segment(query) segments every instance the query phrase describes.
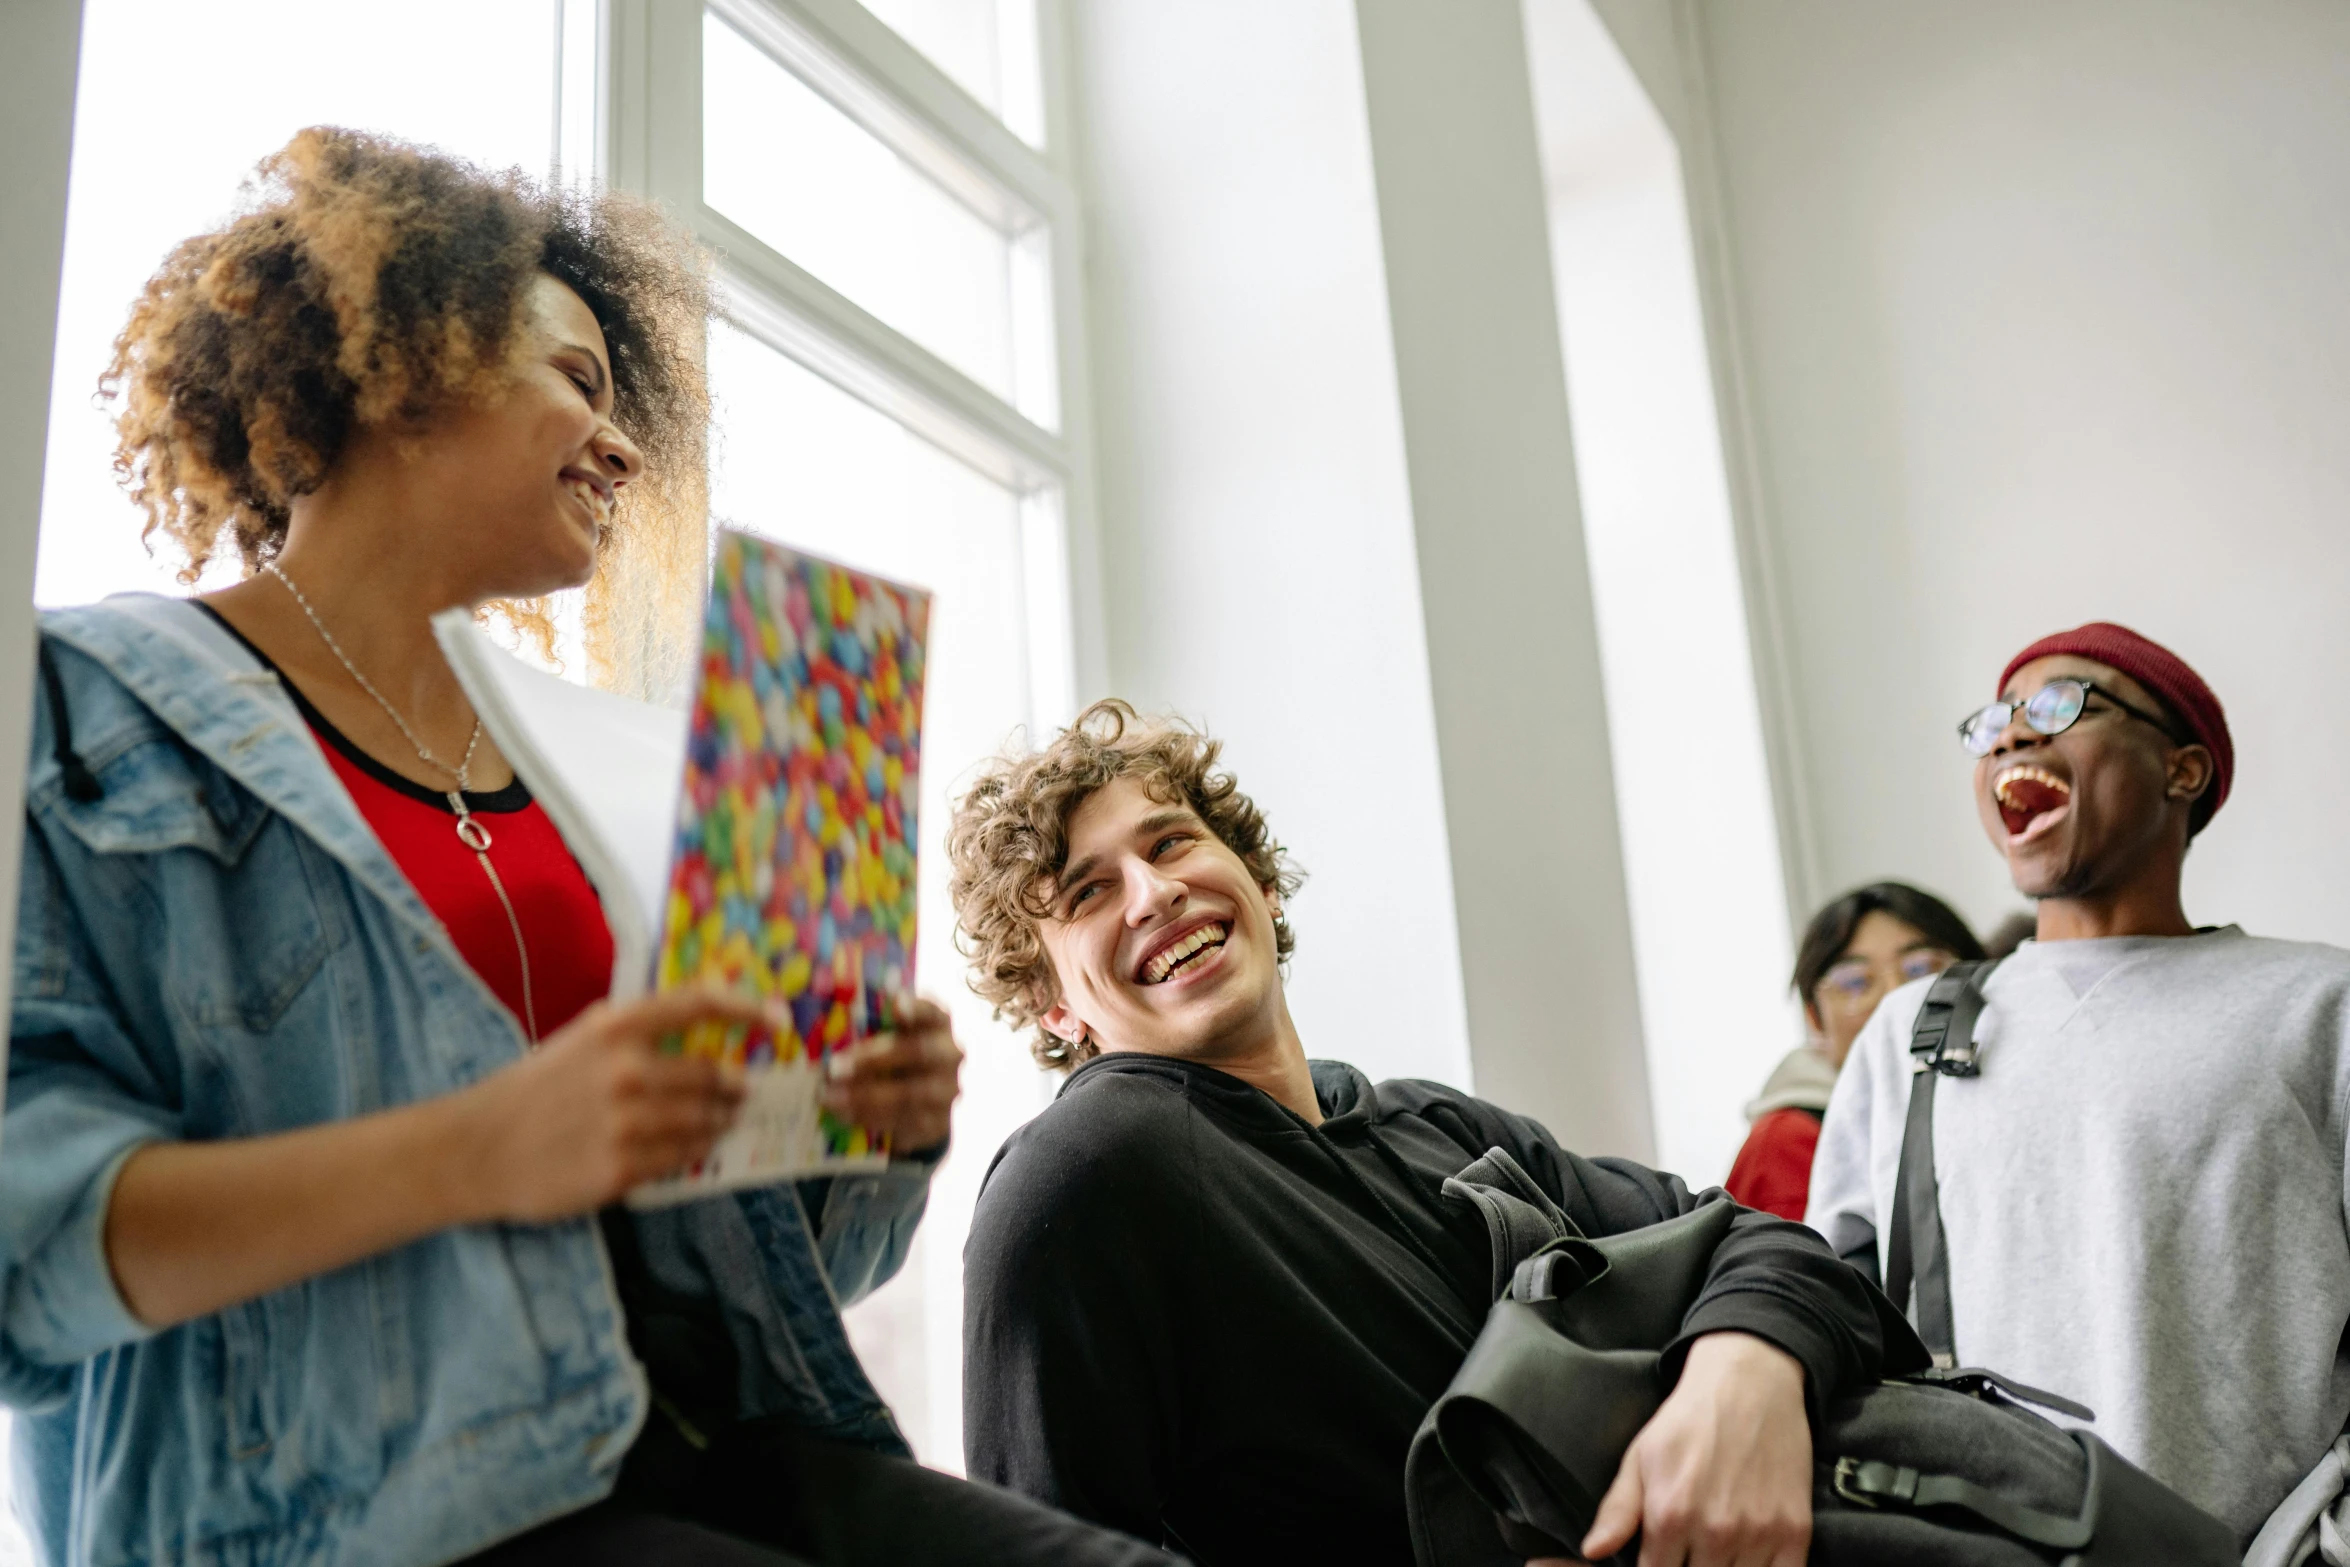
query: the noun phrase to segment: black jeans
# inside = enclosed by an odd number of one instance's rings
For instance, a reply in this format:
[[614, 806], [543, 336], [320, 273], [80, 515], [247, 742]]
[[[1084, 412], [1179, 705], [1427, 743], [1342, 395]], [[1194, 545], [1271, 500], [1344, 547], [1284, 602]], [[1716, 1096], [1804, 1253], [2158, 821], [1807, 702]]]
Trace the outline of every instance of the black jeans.
[[503, 1543], [469, 1560], [467, 1567], [950, 1567], [1168, 1567], [1176, 1559], [1127, 1537], [1084, 1523], [1015, 1493], [933, 1472], [907, 1460], [816, 1438], [771, 1422], [754, 1422], [725, 1433], [687, 1476], [668, 1478], [656, 1489], [629, 1475], [613, 1498]]

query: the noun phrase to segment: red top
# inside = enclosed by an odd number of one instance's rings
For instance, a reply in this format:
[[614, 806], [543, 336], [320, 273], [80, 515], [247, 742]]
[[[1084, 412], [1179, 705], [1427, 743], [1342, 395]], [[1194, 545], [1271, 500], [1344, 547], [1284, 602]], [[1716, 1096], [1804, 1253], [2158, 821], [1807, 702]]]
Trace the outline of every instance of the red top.
[[528, 953], [532, 1002], [539, 1039], [551, 1034], [608, 992], [615, 953], [597, 895], [548, 817], [518, 781], [504, 790], [466, 795], [469, 809], [491, 836], [488, 858], [514, 907], [512, 923], [478, 857], [456, 837], [456, 816], [445, 796], [435, 796], [367, 758], [320, 718], [306, 714], [357, 807], [425, 904], [443, 923], [462, 957], [520, 1021], [534, 1015], [524, 1004], [522, 964], [513, 929], [517, 921]]
[[[322, 744], [323, 752], [358, 809], [429, 910], [442, 921], [459, 953], [520, 1022], [532, 1014], [526, 1009], [514, 928], [476, 854], [456, 837], [457, 817], [447, 797], [401, 776], [361, 750], [321, 715], [280, 671], [280, 681]], [[518, 778], [504, 790], [466, 793], [467, 807], [491, 836], [488, 858], [512, 903], [530, 959], [530, 993], [541, 1040], [609, 992], [614, 950], [598, 896], [547, 816]], [[267, 664], [267, 657], [240, 635], [238, 639]]]
[[1768, 1112], [1755, 1121], [1724, 1185], [1735, 1201], [1800, 1223], [1805, 1218], [1811, 1170], [1822, 1124], [1820, 1116], [1799, 1108], [1784, 1108]]

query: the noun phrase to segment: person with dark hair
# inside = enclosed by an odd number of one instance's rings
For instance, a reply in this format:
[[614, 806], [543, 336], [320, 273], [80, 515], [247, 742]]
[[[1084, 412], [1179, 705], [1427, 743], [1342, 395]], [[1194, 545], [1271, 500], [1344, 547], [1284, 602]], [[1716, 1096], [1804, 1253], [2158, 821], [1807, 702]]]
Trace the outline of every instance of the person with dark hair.
[[937, 1007], [839, 1057], [830, 1108], [911, 1154], [886, 1168], [631, 1212], [621, 1196], [706, 1154], [743, 1101], [738, 1077], [661, 1047], [687, 1025], [758, 1021], [754, 1001], [696, 990], [607, 1004], [615, 950], [595, 888], [475, 716], [428, 623], [444, 608], [500, 606], [526, 632], [545, 629], [543, 594], [586, 585], [592, 652], [610, 671], [638, 667], [703, 570], [703, 263], [651, 210], [613, 195], [559, 195], [388, 139], [314, 128], [267, 162], [250, 208], [173, 252], [133, 309], [108, 384], [121, 401], [119, 471], [192, 578], [225, 537], [243, 558], [244, 581], [193, 601], [134, 595], [41, 616], [0, 1170], [0, 1397], [15, 1406], [16, 1505], [51, 1567], [210, 1562], [440, 1564], [1142, 1563], [1161, 1554], [1008, 1494], [920, 1469], [857, 1361], [838, 1311], [899, 1268], [948, 1132], [961, 1056]]
[[[1309, 1060], [1282, 987], [1298, 878], [1259, 809], [1218, 764], [1216, 741], [1113, 701], [1097, 704], [1043, 748], [984, 771], [959, 802], [948, 836], [957, 920], [977, 991], [1035, 1034], [1038, 1059], [1068, 1076], [1055, 1102], [1007, 1142], [986, 1177], [966, 1252], [966, 1448], [971, 1472], [1217, 1566], [1322, 1562], [1408, 1567], [1405, 1460], [1417, 1425], [1461, 1365], [1495, 1298], [1493, 1247], [1477, 1207], [1445, 1192], [1449, 1179], [1497, 1149], [1588, 1235], [1634, 1231], [1722, 1199], [1625, 1160], [1578, 1158], [1534, 1121], [1435, 1082], [1373, 1082], [1341, 1061]], [[1838, 1393], [1878, 1374], [1887, 1353], [1880, 1298], [1803, 1226], [1740, 1210], [1666, 1359], [1671, 1395], [1633, 1442], [1582, 1551], [1604, 1560], [1641, 1532], [1643, 1558], [1710, 1567], [1800, 1564], [1810, 1528], [1812, 1422]]]
[[[2236, 758], [2220, 700], [2183, 659], [2124, 627], [2098, 622], [2033, 642], [2007, 663], [1988, 702], [1960, 725], [1981, 823], [2019, 892], [2037, 903], [2036, 937], [1990, 970], [1958, 1075], [1920, 1075], [1911, 1048], [1930, 984], [1915, 982], [1888, 996], [1855, 1043], [1826, 1115], [1806, 1218], [1863, 1270], [1885, 1274], [1914, 1100], [1929, 1112], [1932, 1186], [1912, 1170], [1905, 1210], [1916, 1244], [1900, 1260], [1934, 1302], [1929, 1326], [1962, 1365], [1985, 1365], [2087, 1404], [2105, 1441], [2250, 1540], [2289, 1493], [2327, 1457], [2350, 1415], [2350, 1232], [2343, 1175], [2350, 1148], [2350, 952], [2192, 924], [2182, 904], [2184, 859], [2229, 797]], [[1938, 1190], [1938, 1223], [1920, 1212], [1919, 1193]], [[2300, 1562], [2313, 1547], [2260, 1558]]]
[[1902, 882], [1880, 882], [1851, 891], [1822, 908], [1807, 925], [1796, 956], [1792, 985], [1802, 1002], [1810, 1039], [1783, 1058], [1746, 1111], [1752, 1127], [1724, 1185], [1737, 1201], [1799, 1222], [1804, 1215], [1821, 1120], [1850, 1047], [1883, 996], [1909, 982], [1938, 973], [1953, 963], [1986, 955], [1965, 921], [1942, 901]]

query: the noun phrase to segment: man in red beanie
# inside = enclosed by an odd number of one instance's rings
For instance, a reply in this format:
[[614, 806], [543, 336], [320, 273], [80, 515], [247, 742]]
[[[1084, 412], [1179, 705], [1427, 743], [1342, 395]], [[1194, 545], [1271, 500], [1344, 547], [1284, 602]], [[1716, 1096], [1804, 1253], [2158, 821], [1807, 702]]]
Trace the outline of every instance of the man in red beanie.
[[[1956, 1356], [2088, 1403], [2105, 1440], [2235, 1528], [2246, 1543], [2342, 1433], [2350, 1408], [2350, 1239], [2344, 1183], [2350, 1092], [2350, 952], [2191, 925], [2180, 898], [2184, 856], [2229, 794], [2235, 756], [2220, 702], [2183, 660], [2133, 631], [2101, 622], [2043, 639], [2011, 659], [1992, 702], [1961, 724], [1982, 822], [2020, 892], [2038, 901], [2037, 935], [1990, 974], [1976, 1031], [1979, 1075], [1940, 1078], [1931, 1124]], [[1882, 1270], [1912, 1088], [1911, 1036], [1929, 981], [1891, 994], [1855, 1044], [1825, 1117], [1806, 1220], [1863, 1269]]]

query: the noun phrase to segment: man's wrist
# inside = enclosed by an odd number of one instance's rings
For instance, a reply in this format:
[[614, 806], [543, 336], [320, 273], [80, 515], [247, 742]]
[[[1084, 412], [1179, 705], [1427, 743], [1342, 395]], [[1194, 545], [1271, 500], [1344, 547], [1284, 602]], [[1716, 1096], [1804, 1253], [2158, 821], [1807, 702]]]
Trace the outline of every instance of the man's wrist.
[[1768, 1340], [1743, 1330], [1726, 1329], [1705, 1333], [1692, 1340], [1684, 1360], [1682, 1379], [1686, 1383], [1694, 1372], [1709, 1378], [1731, 1375], [1757, 1376], [1769, 1379], [1783, 1379], [1799, 1400], [1804, 1393], [1807, 1376], [1802, 1360]]

